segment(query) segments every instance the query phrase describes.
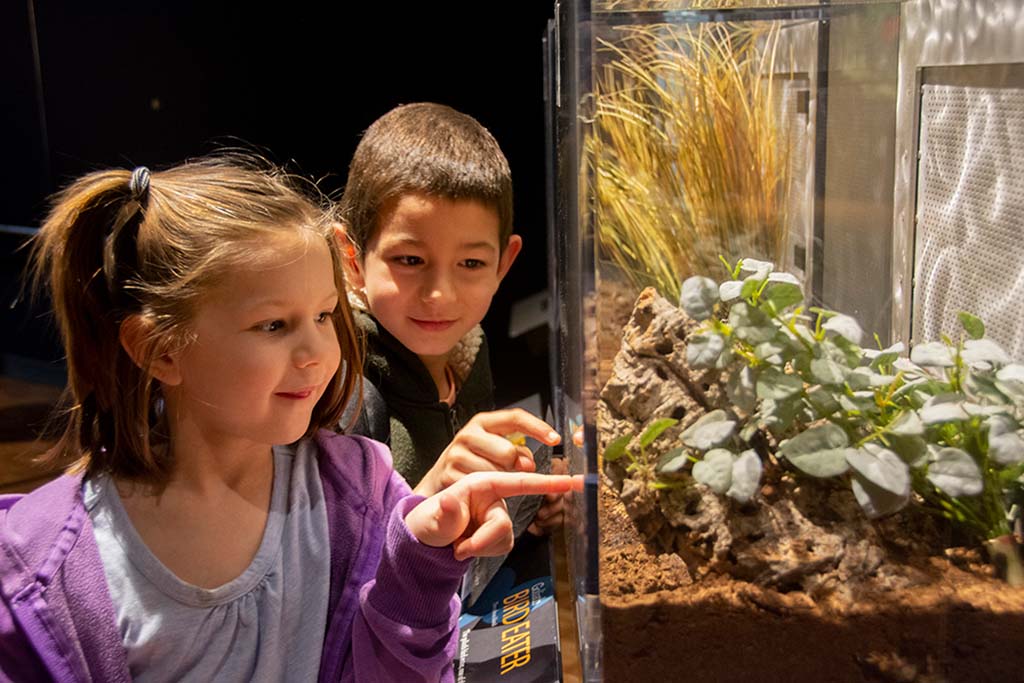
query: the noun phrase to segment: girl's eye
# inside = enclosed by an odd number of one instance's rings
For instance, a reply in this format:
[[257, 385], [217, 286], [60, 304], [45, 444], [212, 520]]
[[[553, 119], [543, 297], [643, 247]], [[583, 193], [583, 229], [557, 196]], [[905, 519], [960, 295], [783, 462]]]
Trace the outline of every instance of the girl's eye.
[[329, 322], [331, 319], [333, 314], [333, 310], [331, 311], [325, 311], [320, 313], [317, 318], [317, 323], [322, 323]]
[[273, 320], [257, 325], [257, 329], [266, 332], [275, 332], [284, 328], [285, 324], [283, 320]]
[[487, 263], [479, 259], [471, 259], [473, 258], [462, 261], [464, 266], [470, 269], [477, 269], [485, 267]]
[[419, 265], [424, 262], [422, 258], [418, 256], [409, 255], [395, 256], [394, 261], [402, 265], [409, 266]]

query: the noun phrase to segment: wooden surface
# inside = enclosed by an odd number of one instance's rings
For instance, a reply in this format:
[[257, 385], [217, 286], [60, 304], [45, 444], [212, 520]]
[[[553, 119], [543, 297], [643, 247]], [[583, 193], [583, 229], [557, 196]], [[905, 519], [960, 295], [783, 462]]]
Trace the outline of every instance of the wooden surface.
[[582, 677], [579, 656], [579, 649], [575, 616], [575, 597], [568, 571], [565, 537], [564, 529], [554, 532], [554, 546], [556, 582], [555, 588], [558, 613], [560, 644], [563, 672], [563, 683], [582, 683]]
[[52, 445], [52, 440], [41, 439], [40, 435], [51, 416], [61, 394], [61, 389], [50, 385], [32, 383], [21, 380], [0, 376], [0, 493], [27, 492], [56, 476], [59, 472], [53, 467], [39, 462], [38, 458]]

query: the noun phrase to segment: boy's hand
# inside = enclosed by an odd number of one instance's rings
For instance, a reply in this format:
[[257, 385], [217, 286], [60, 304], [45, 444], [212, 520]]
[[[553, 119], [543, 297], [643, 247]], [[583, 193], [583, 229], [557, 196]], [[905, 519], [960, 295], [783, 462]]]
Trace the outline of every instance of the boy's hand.
[[414, 490], [418, 494], [430, 496], [449, 487], [470, 473], [492, 471], [519, 472], [533, 472], [535, 468], [531, 451], [524, 446], [517, 446], [505, 436], [518, 433], [549, 445], [556, 445], [561, 437], [547, 423], [524, 410], [517, 408], [489, 412], [478, 413], [456, 434], [452, 441]]
[[445, 490], [423, 501], [407, 514], [405, 521], [412, 534], [426, 545], [437, 547], [452, 545], [456, 560], [479, 556], [495, 556], [507, 553], [513, 545], [512, 525], [504, 501], [507, 497], [535, 494], [563, 494], [571, 490], [582, 491], [582, 476], [546, 475], [533, 473], [479, 472], [465, 476]]
[[[549, 493], [544, 496], [544, 500], [531, 523], [526, 530], [536, 536], [543, 536], [562, 526], [564, 522], [565, 493]], [[565, 458], [553, 458], [551, 462], [551, 473], [557, 475], [568, 473], [568, 466]]]

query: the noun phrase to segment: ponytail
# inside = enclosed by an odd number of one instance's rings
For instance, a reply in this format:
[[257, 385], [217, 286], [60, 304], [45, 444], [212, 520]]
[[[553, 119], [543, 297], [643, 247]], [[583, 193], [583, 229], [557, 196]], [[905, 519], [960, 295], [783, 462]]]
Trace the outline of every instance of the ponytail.
[[137, 169], [134, 173], [118, 170], [97, 172], [81, 178], [56, 196], [51, 210], [32, 245], [32, 276], [37, 289], [46, 284], [66, 356], [70, 405], [67, 427], [51, 454], [56, 460], [72, 460], [85, 471], [107, 470], [156, 480], [167, 466], [150, 448], [152, 380], [121, 347], [120, 328], [126, 317], [144, 312], [133, 292], [137, 255], [137, 238], [140, 225], [144, 220], [149, 191], [149, 171]]

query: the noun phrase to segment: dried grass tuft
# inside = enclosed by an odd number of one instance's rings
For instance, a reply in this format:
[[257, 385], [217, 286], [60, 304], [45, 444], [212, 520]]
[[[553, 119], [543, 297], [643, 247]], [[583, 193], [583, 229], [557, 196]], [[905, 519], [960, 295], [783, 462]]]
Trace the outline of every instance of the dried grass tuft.
[[781, 143], [779, 115], [774, 96], [779, 24], [750, 26], [718, 24], [687, 26], [661, 24], [619, 27], [619, 40], [600, 40], [595, 86], [594, 125], [585, 145], [592, 171], [593, 210], [604, 258], [613, 261], [637, 288], [654, 285], [664, 296], [677, 300], [681, 281], [691, 274], [711, 272], [720, 267], [720, 254], [732, 261], [743, 255], [774, 259], [779, 255], [785, 223], [786, 145]]

